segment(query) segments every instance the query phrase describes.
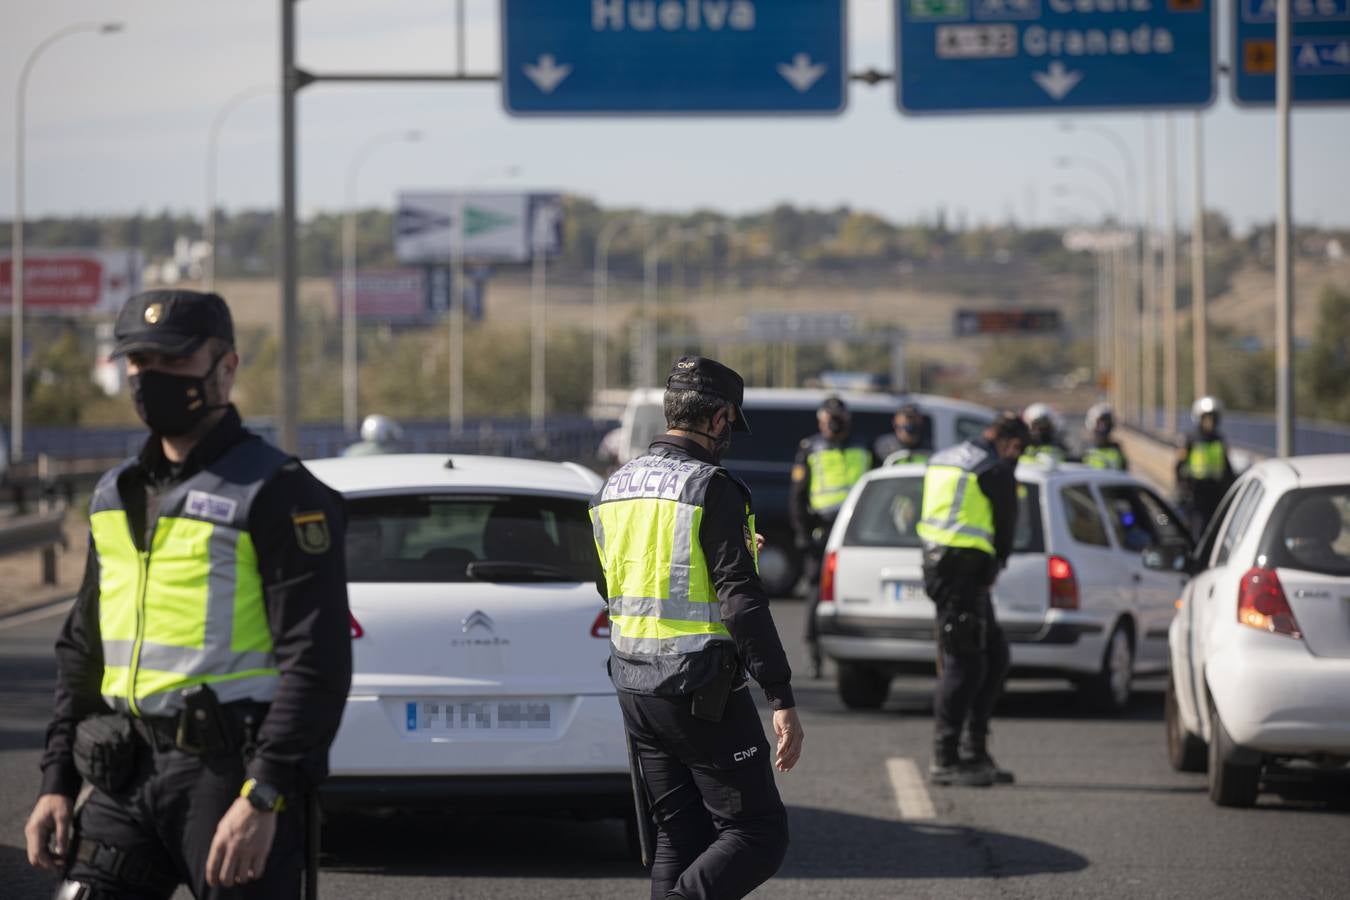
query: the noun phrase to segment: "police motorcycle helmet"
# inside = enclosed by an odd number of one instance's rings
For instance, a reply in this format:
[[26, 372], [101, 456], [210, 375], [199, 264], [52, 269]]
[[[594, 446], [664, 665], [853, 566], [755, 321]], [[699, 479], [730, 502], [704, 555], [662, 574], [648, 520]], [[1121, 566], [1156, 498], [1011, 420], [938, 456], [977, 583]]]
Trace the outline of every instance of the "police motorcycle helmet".
[[1022, 419], [1031, 432], [1033, 440], [1048, 440], [1059, 434], [1062, 429], [1062, 418], [1056, 410], [1048, 404], [1043, 402], [1039, 402], [1028, 405], [1023, 412]]
[[1095, 432], [1099, 422], [1105, 421], [1107, 431], [1113, 430], [1115, 422], [1113, 409], [1109, 403], [1099, 402], [1089, 409], [1085, 417], [1085, 429], [1089, 432]]
[[360, 434], [362, 441], [382, 445], [391, 445], [403, 440], [403, 429], [390, 417], [379, 414], [367, 415], [361, 424]]
[[1193, 422], [1198, 424], [1204, 415], [1213, 415], [1216, 426], [1223, 412], [1222, 403], [1215, 396], [1204, 396], [1195, 400], [1191, 408], [1191, 417]]

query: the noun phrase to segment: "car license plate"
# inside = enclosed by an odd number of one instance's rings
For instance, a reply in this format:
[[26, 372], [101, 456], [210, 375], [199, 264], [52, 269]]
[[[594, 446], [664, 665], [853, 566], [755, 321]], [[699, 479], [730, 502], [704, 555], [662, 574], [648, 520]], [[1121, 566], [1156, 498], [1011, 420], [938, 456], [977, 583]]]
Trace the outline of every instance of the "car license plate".
[[893, 602], [902, 603], [927, 602], [928, 598], [922, 584], [914, 582], [902, 582], [896, 581], [887, 583], [889, 590], [889, 595]]
[[463, 698], [407, 701], [405, 705], [405, 732], [446, 734], [479, 732], [544, 731], [552, 729], [554, 724], [553, 704], [547, 700], [523, 698], [499, 699]]

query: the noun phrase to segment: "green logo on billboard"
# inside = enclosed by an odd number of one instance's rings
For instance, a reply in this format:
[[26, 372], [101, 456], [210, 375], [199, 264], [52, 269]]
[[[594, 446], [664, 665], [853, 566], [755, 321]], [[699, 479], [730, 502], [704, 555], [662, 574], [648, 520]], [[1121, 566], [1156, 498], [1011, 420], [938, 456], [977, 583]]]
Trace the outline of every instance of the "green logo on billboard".
[[908, 0], [911, 19], [965, 19], [968, 13], [967, 0]]
[[465, 233], [467, 237], [474, 237], [484, 233], [498, 230], [515, 225], [516, 221], [513, 217], [490, 210], [467, 206], [465, 210]]

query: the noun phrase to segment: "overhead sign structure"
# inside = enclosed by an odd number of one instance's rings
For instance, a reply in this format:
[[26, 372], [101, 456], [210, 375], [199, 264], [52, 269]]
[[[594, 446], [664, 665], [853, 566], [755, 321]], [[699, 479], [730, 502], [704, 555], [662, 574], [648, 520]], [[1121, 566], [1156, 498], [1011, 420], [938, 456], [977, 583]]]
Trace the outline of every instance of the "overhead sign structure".
[[[51, 250], [29, 249], [24, 253], [24, 307], [27, 314], [59, 316], [116, 313], [140, 287], [142, 258], [138, 250]], [[12, 302], [13, 263], [6, 250], [0, 257], [0, 308], [8, 308]]]
[[897, 101], [902, 112], [913, 114], [1020, 112], [1154, 108], [1197, 108], [1209, 105], [1216, 95], [1214, 0], [897, 0]]
[[839, 114], [846, 107], [848, 76], [846, 60], [846, 0], [502, 0], [503, 98], [507, 112], [519, 116], [633, 114], [672, 115], [727, 114]]
[[560, 198], [555, 194], [501, 193], [465, 193], [439, 192], [406, 192], [399, 196], [395, 227], [395, 249], [398, 260], [403, 263], [442, 263], [451, 259], [455, 234], [455, 213], [462, 202], [464, 212], [464, 259], [480, 262], [524, 262], [530, 260], [535, 249], [551, 257], [561, 252], [562, 211]]
[[[1291, 63], [1293, 103], [1303, 105], [1350, 103], [1350, 0], [1292, 0]], [[1241, 104], [1274, 105], [1276, 90], [1276, 0], [1234, 0], [1234, 100]]]

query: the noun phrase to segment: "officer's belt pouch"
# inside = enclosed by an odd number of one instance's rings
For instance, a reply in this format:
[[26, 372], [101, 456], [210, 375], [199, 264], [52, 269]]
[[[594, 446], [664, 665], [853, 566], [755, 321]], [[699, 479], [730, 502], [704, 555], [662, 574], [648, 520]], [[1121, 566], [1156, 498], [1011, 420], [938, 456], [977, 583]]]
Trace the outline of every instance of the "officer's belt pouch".
[[76, 767], [81, 776], [94, 787], [107, 794], [117, 794], [127, 787], [136, 771], [137, 741], [133, 734], [131, 721], [127, 716], [113, 714], [88, 717], [77, 724], [73, 753]]

